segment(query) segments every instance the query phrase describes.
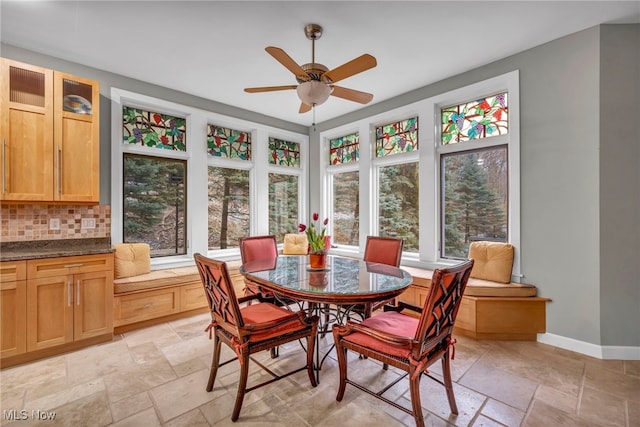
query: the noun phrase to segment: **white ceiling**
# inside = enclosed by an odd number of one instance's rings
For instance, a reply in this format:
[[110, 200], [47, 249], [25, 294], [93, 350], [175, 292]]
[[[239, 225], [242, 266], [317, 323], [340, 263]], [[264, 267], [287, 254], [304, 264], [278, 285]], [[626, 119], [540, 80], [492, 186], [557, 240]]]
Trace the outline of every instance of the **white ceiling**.
[[[299, 64], [311, 62], [311, 42], [305, 37], [303, 29], [307, 23], [318, 23], [325, 29], [321, 39], [316, 42], [316, 61], [332, 69], [364, 53], [377, 57], [377, 67], [339, 82], [342, 86], [374, 94], [373, 104], [558, 38], [603, 23], [640, 23], [640, 1], [526, 1], [522, 2], [500, 1], [279, 1], [24, 1], [0, 0], [1, 40], [5, 43], [166, 87], [307, 126], [313, 122], [313, 113], [298, 114], [299, 102], [295, 91], [250, 94], [243, 92], [244, 87], [297, 84], [294, 75], [264, 51], [270, 45], [282, 48]], [[316, 108], [317, 123], [357, 110], [363, 105], [331, 96], [326, 103]]]

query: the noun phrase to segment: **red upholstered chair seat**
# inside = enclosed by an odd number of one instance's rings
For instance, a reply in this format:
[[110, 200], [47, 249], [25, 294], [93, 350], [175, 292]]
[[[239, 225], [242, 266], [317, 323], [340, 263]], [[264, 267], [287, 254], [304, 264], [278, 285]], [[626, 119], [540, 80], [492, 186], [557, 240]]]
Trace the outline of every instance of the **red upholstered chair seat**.
[[[244, 321], [244, 328], [251, 329], [252, 325], [259, 325], [269, 323], [278, 323], [278, 327], [270, 328], [268, 331], [255, 333], [249, 336], [249, 341], [253, 342], [265, 340], [289, 333], [304, 329], [307, 325], [301, 322], [299, 315], [284, 308], [270, 303], [262, 303], [245, 306], [239, 310]], [[286, 319], [288, 322], [284, 323]]]
[[[415, 336], [418, 325], [418, 319], [413, 317], [395, 312], [386, 312], [366, 319], [360, 324], [373, 330], [410, 339]], [[408, 358], [410, 351], [409, 346], [395, 346], [376, 339], [369, 335], [359, 332], [355, 332], [343, 338], [344, 341], [347, 341], [367, 347], [374, 348], [383, 353], [389, 354], [398, 357]]]

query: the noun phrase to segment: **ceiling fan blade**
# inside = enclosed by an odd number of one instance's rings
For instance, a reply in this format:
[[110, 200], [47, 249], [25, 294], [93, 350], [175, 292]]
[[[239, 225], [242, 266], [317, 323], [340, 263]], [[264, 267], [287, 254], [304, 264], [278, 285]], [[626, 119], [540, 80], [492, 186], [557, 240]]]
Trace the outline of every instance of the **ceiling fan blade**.
[[312, 107], [304, 103], [301, 103], [299, 111], [300, 115], [301, 114], [311, 111]]
[[250, 93], [268, 92], [273, 91], [287, 90], [296, 89], [298, 85], [286, 85], [282, 86], [278, 86], [260, 87], [255, 87], [245, 88], [244, 91]]
[[333, 88], [331, 95], [334, 96], [363, 104], [367, 104], [373, 99], [373, 95], [369, 93], [359, 91], [338, 86], [332, 86]]
[[312, 78], [306, 73], [302, 67], [298, 64], [283, 50], [279, 48], [271, 46], [269, 46], [264, 49], [279, 62], [296, 76], [296, 78], [306, 81]]
[[328, 79], [332, 84], [346, 78], [375, 67], [377, 64], [376, 58], [368, 54], [364, 54], [321, 75], [323, 80]]

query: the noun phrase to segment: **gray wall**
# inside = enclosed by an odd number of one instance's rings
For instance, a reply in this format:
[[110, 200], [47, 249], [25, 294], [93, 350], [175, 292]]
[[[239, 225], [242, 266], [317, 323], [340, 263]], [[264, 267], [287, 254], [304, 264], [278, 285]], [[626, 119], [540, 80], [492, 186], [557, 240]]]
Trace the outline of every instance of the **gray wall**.
[[[640, 346], [640, 253], [640, 175], [640, 150], [634, 120], [639, 92], [638, 36], [640, 24], [598, 26], [551, 42], [366, 108], [354, 113], [308, 128], [131, 79], [8, 46], [2, 45], [2, 56], [96, 79], [101, 82], [101, 155], [101, 203], [110, 204], [110, 125], [109, 90], [112, 85], [116, 87], [310, 135], [311, 156], [319, 156], [319, 132], [514, 70], [520, 70], [521, 128], [521, 245], [523, 281], [537, 285], [540, 295], [553, 299], [547, 306], [547, 332], [596, 345], [621, 346]], [[310, 211], [318, 210], [320, 203], [319, 180], [310, 180]], [[318, 166], [311, 162], [310, 176], [319, 176]]]
[[640, 25], [601, 26], [600, 78], [600, 165], [600, 207], [600, 293], [601, 315], [601, 341], [603, 345], [638, 345], [640, 338], [640, 143], [637, 114], [640, 97]]
[[[640, 213], [639, 146], [635, 120], [639, 95], [638, 24], [630, 25], [604, 25], [582, 31], [422, 88], [320, 125], [310, 131], [310, 147], [319, 147], [319, 132], [450, 90], [515, 70], [520, 70], [521, 180], [521, 245], [523, 282], [536, 284], [540, 295], [553, 299], [547, 306], [547, 333], [598, 345], [619, 346], [640, 346]], [[318, 209], [320, 190], [316, 187], [310, 189], [310, 209]]]

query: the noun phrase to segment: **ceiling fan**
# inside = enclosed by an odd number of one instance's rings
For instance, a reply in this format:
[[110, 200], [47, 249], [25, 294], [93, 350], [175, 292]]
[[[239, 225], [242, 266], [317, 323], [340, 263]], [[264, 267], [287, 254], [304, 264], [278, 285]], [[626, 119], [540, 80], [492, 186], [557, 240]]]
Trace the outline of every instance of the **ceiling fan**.
[[344, 99], [364, 104], [370, 102], [373, 98], [372, 94], [334, 85], [339, 81], [375, 67], [377, 63], [375, 57], [368, 54], [364, 54], [350, 61], [330, 70], [325, 65], [315, 62], [315, 41], [321, 37], [323, 29], [319, 24], [307, 24], [304, 29], [306, 37], [312, 41], [312, 59], [310, 63], [299, 65], [282, 49], [271, 46], [264, 48], [268, 53], [295, 75], [298, 85], [291, 85], [244, 88], [245, 92], [254, 93], [296, 89], [301, 102], [299, 113], [306, 113], [316, 106], [322, 104], [332, 95]]

